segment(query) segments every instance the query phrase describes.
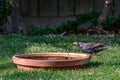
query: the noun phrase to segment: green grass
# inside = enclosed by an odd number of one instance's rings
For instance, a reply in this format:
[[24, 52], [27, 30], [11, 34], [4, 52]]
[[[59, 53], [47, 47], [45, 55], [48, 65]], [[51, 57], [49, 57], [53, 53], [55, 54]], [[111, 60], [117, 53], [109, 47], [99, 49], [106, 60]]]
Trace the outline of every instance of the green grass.
[[[13, 34], [15, 35], [0, 35], [0, 80], [120, 80], [120, 35], [116, 36], [112, 38], [106, 37], [90, 36], [82, 35], [74, 36], [59, 38], [48, 39], [48, 38], [37, 36], [25, 36], [17, 35]], [[69, 52], [73, 52], [80, 53], [80, 51], [78, 47], [77, 46], [73, 46], [71, 45], [73, 41], [91, 42], [95, 41], [96, 42], [105, 42], [107, 46], [109, 46], [111, 47], [99, 53], [91, 59], [89, 64], [88, 65], [85, 69], [69, 70], [51, 70], [53, 69], [45, 70], [41, 69], [37, 71], [28, 72], [20, 70], [17, 69], [16, 65], [12, 63], [12, 56], [16, 54], [30, 53], [49, 52], [67, 52], [69, 47], [70, 47]]]

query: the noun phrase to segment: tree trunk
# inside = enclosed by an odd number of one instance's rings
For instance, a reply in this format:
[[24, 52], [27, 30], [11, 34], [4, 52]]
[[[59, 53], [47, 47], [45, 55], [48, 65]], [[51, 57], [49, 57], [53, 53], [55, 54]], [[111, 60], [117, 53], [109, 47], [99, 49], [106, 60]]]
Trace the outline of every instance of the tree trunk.
[[100, 15], [98, 19], [97, 28], [102, 29], [103, 29], [103, 25], [106, 21], [108, 16], [111, 14], [112, 14], [113, 10], [112, 9], [113, 4], [113, 0], [105, 0], [105, 4], [101, 14]]

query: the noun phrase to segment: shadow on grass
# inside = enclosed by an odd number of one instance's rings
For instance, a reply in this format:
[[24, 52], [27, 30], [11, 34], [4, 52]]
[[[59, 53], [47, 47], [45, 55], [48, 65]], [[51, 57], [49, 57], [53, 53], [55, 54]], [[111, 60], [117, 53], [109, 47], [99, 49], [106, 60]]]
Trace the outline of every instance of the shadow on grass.
[[110, 62], [106, 65], [110, 66], [114, 66], [119, 67], [120, 66], [120, 62]]
[[16, 67], [13, 63], [8, 62], [0, 64], [0, 71], [5, 70], [11, 70], [16, 68]]
[[103, 63], [101, 62], [90, 62], [85, 66], [85, 70], [87, 68], [96, 68], [103, 65]]
[[[43, 69], [46, 70], [54, 70], [52, 71], [61, 70], [72, 70], [85, 69], [92, 68], [96, 68], [103, 65], [103, 63], [101, 62], [89, 62], [88, 64], [82, 67], [71, 68], [67, 67], [69, 68], [53, 68]], [[16, 69], [17, 69], [17, 68], [16, 64], [15, 64], [11, 62], [5, 62], [1, 64], [0, 65], [0, 71], [3, 70], [3, 71], [6, 70], [11, 70], [14, 69], [12, 70]]]
[[117, 66], [115, 67], [119, 66], [118, 67], [120, 66], [120, 62], [118, 62], [112, 61], [114, 62], [109, 62], [105, 63], [101, 62], [89, 62], [86, 66], [85, 68], [96, 68], [103, 65], [108, 66]]

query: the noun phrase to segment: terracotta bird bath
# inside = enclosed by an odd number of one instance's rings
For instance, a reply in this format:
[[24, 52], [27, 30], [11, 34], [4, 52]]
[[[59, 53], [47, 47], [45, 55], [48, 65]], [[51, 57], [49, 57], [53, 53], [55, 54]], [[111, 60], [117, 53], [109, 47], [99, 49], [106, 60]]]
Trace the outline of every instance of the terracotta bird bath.
[[93, 55], [87, 54], [83, 54], [69, 53], [70, 54], [66, 53], [37, 53], [33, 54], [24, 54], [14, 55], [13, 58], [13, 63], [15, 63], [17, 65], [18, 69], [26, 70], [28, 71], [40, 69], [40, 68], [47, 69], [51, 68], [56, 69], [75, 69], [80, 68], [86, 65], [86, 63], [87, 65], [89, 61], [92, 56]]

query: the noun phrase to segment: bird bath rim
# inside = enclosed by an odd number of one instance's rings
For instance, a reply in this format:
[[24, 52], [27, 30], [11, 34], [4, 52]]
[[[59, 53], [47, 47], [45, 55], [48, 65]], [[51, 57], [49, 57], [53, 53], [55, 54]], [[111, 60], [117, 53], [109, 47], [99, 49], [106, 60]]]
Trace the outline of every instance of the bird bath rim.
[[[88, 54], [81, 54], [73, 53], [69, 53], [70, 57], [70, 60], [68, 57], [68, 53], [64, 53], [58, 52], [56, 53], [51, 52], [47, 53], [38, 53], [26, 54], [22, 54], [14, 55], [13, 58], [13, 63], [15, 63], [17, 65], [18, 69], [29, 70], [33, 70], [41, 68], [67, 68], [79, 66], [79, 67], [83, 65], [87, 64], [92, 56]], [[40, 59], [38, 58], [41, 57]], [[36, 58], [38, 59], [33, 59]]]

